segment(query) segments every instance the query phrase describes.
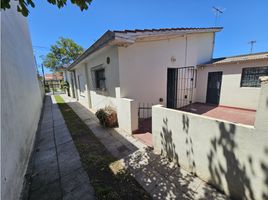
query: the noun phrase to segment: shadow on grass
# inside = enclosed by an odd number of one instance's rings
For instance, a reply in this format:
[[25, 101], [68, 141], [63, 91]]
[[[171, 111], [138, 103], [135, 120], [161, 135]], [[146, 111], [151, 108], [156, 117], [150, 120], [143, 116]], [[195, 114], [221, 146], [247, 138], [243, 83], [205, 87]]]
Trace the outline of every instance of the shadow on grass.
[[93, 185], [96, 195], [97, 199], [150, 199], [149, 195], [136, 181], [127, 171], [123, 170], [116, 174], [110, 169], [109, 165], [118, 159], [116, 158], [108, 152], [102, 143], [96, 137], [91, 131], [88, 127], [79, 117], [64, 101], [60, 96], [54, 96], [62, 113], [65, 121], [70, 132], [77, 149], [80, 155], [82, 164], [88, 175], [92, 185]]

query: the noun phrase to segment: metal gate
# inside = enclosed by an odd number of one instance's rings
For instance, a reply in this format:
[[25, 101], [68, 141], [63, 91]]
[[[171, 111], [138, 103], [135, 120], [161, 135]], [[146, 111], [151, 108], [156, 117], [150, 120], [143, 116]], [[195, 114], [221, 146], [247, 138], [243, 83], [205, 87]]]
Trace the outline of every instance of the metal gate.
[[[166, 98], [170, 100], [168, 101], [171, 102], [172, 108], [180, 108], [192, 103], [193, 102], [194, 90], [195, 86], [196, 88], [196, 71], [195, 67], [191, 66], [192, 67], [188, 67], [176, 68], [176, 70], [172, 72], [176, 74], [172, 76], [168, 76], [167, 92], [168, 91], [172, 90], [169, 88], [173, 88], [172, 94], [174, 95], [168, 97]], [[168, 79], [172, 79], [171, 81]], [[174, 99], [169, 99], [172, 98]]]
[[139, 132], [143, 133], [148, 132], [152, 133], [151, 132], [151, 124], [152, 112], [152, 108], [153, 104], [151, 103], [139, 103], [138, 112], [138, 124]]

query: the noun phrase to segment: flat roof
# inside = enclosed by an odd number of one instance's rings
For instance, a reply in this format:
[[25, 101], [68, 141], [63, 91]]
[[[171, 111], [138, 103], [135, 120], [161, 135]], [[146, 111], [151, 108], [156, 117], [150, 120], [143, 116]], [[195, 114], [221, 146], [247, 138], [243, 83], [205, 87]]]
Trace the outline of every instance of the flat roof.
[[208, 66], [212, 65], [227, 64], [231, 63], [244, 62], [258, 60], [267, 60], [268, 62], [268, 52], [261, 52], [257, 53], [247, 54], [233, 56], [227, 57], [216, 58], [211, 60], [210, 62], [198, 65], [199, 66]]

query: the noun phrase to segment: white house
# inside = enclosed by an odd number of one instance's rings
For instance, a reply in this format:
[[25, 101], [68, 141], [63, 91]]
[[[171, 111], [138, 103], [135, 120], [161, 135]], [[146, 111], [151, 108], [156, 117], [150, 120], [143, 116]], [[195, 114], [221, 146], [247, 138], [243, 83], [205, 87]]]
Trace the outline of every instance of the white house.
[[[260, 93], [260, 82], [259, 77], [268, 75], [268, 52], [266, 52], [253, 54], [243, 55], [214, 59], [208, 63], [204, 65], [199, 65], [198, 68], [197, 73], [196, 102], [211, 103], [220, 104], [218, 105], [255, 110], [256, 110], [258, 105]], [[211, 82], [219, 82], [218, 86], [215, 91], [209, 87]], [[211, 99], [210, 96], [215, 97]], [[209, 76], [210, 78], [210, 83], [209, 80]]]
[[[268, 76], [268, 52], [214, 59], [212, 57], [216, 32], [222, 28], [184, 28], [116, 31], [108, 31], [73, 63], [69, 67], [68, 75], [73, 97], [77, 98], [79, 102], [88, 108], [95, 110], [108, 105], [116, 107], [118, 115], [119, 127], [131, 132], [138, 128], [138, 107], [139, 103], [163, 104], [152, 106], [152, 133], [154, 150], [162, 153], [177, 163], [183, 168], [195, 174], [214, 185], [227, 194], [237, 199], [265, 199], [267, 192], [267, 153], [268, 107], [267, 98], [268, 84], [264, 81], [261, 86], [259, 78], [263, 76]], [[205, 106], [217, 105], [208, 109], [212, 110], [216, 107], [217, 112], [214, 116], [208, 115], [206, 111], [199, 115], [191, 113], [200, 108], [192, 106], [200, 103]], [[226, 118], [219, 118], [222, 114]], [[219, 108], [225, 108], [224, 112]], [[186, 107], [190, 108], [185, 112]]]
[[[173, 69], [189, 67], [186, 74], [188, 78], [196, 75], [195, 69], [197, 65], [210, 62], [212, 58], [215, 39], [215, 33], [220, 31], [223, 28], [215, 27], [210, 28], [181, 28], [159, 29], [132, 30], [116, 31], [108, 31], [97, 41], [90, 47], [73, 63], [69, 67], [68, 77], [73, 97], [77, 98], [79, 102], [88, 108], [95, 109], [101, 108], [109, 105], [114, 107], [118, 110], [119, 126], [129, 131], [137, 129], [137, 120], [129, 119], [128, 122], [132, 125], [124, 125], [127, 116], [133, 117], [137, 115], [137, 104], [142, 103], [172, 105], [173, 92], [168, 90], [173, 83], [172, 77], [176, 77], [174, 70], [169, 70], [169, 68]], [[195, 89], [194, 89], [185, 97], [193, 101], [195, 94]], [[193, 79], [183, 86], [187, 88], [192, 87]], [[189, 104], [185, 101], [184, 105]]]

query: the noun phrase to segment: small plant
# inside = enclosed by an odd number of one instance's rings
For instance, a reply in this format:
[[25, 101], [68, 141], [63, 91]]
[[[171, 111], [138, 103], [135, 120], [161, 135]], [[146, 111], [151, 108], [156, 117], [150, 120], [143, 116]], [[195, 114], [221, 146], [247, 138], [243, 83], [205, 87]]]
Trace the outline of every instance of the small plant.
[[65, 81], [61, 83], [61, 87], [64, 89], [62, 90], [66, 92], [67, 90], [67, 95], [70, 96], [70, 90], [69, 83], [66, 81]]
[[112, 108], [113, 107], [108, 106], [107, 107], [97, 110], [96, 114], [95, 114], [98, 119], [99, 119], [101, 125], [105, 126], [106, 127], [114, 127], [118, 126], [117, 115], [116, 111]]

